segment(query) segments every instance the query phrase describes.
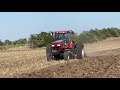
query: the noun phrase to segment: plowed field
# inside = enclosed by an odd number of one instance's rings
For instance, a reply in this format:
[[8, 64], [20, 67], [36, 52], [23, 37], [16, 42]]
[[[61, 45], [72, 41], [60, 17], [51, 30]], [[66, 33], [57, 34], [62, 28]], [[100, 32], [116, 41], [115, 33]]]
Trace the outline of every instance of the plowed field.
[[67, 61], [62, 60], [60, 61], [53, 61], [47, 62], [46, 59], [45, 52], [45, 48], [44, 48], [33, 50], [32, 49], [22, 50], [17, 51], [17, 50], [2, 52], [0, 52], [0, 77], [3, 78], [10, 78], [14, 77], [19, 78], [59, 78], [116, 78], [116, 77], [120, 78], [120, 38], [111, 38], [106, 40], [97, 42], [90, 44], [85, 44], [85, 51], [87, 55], [88, 56], [84, 59], [78, 60], [78, 59]]

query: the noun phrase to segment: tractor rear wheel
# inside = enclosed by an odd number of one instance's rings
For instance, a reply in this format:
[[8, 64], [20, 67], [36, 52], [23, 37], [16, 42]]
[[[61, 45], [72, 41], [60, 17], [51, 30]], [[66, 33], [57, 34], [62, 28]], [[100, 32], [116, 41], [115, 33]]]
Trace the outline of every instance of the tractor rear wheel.
[[46, 47], [46, 51], [47, 61], [50, 61], [51, 59], [51, 44], [48, 44]]
[[84, 45], [80, 43], [79, 42], [76, 46], [76, 51], [77, 59], [83, 59], [85, 56]]
[[72, 47], [72, 49], [71, 58], [74, 59], [76, 58], [76, 43], [74, 43]]

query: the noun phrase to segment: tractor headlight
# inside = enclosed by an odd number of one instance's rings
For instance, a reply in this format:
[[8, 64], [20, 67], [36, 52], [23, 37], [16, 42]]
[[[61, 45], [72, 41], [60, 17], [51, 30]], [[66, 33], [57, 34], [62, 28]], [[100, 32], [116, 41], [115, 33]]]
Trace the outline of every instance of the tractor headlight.
[[66, 41], [64, 45], [66, 46], [67, 45]]
[[59, 44], [57, 44], [57, 46], [62, 46]]
[[55, 45], [52, 45], [53, 48]]

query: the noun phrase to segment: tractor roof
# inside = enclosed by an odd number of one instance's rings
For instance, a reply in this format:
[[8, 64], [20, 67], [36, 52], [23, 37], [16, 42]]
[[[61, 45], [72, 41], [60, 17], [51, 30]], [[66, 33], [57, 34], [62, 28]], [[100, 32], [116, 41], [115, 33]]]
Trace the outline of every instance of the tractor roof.
[[58, 31], [54, 31], [55, 34], [59, 33], [57, 34], [67, 33], [72, 31], [73, 32], [72, 30], [62, 30]]

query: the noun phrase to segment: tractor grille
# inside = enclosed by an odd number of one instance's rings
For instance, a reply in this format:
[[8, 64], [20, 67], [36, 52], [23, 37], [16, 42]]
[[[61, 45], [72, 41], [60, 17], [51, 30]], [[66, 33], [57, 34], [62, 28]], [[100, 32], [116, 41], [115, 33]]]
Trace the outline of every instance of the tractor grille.
[[59, 52], [59, 47], [53, 47], [52, 50], [53, 55], [54, 54], [58, 54]]
[[56, 47], [56, 46], [51, 49], [55, 50], [59, 50], [59, 47]]

